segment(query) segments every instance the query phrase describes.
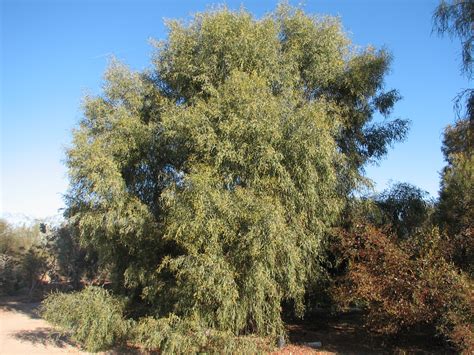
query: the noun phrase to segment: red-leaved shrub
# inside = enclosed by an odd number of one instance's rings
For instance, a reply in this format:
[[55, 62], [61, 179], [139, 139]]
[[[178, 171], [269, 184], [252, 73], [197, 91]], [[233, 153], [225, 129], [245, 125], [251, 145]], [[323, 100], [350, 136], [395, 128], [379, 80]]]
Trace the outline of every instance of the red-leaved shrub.
[[434, 325], [438, 332], [460, 349], [467, 351], [474, 349], [472, 289], [472, 281], [444, 259], [440, 245], [442, 239], [436, 229], [417, 237], [422, 243], [401, 242], [387, 232], [372, 226], [357, 226], [352, 232], [338, 231], [334, 245], [334, 251], [339, 257], [347, 262], [347, 272], [336, 280], [332, 291], [336, 300], [343, 306], [355, 303], [363, 304], [368, 310], [367, 323], [373, 330], [385, 334], [391, 334], [423, 324]]

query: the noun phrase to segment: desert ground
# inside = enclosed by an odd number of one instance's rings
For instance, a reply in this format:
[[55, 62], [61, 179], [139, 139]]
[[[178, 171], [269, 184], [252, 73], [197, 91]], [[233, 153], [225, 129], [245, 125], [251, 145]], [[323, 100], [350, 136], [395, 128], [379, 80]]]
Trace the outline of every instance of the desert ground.
[[0, 301], [0, 354], [4, 355], [23, 354], [86, 354], [79, 350], [65, 338], [57, 332], [45, 321], [38, 316], [37, 311], [39, 303], [20, 302], [16, 300], [9, 299]]

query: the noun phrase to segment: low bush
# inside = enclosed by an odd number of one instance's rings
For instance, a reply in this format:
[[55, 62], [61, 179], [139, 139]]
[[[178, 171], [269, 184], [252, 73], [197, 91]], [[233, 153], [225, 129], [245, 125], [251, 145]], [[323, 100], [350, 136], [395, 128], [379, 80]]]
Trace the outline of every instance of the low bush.
[[198, 320], [186, 319], [182, 319], [172, 313], [169, 317], [157, 319], [150, 317], [146, 317], [141, 319], [136, 326], [133, 333], [133, 342], [138, 346], [148, 350], [158, 350], [163, 353], [175, 354], [194, 353], [236, 353], [243, 354], [256, 353], [273, 350], [267, 338], [260, 338], [252, 336], [236, 336], [229, 332], [218, 331], [203, 327]]
[[44, 318], [83, 346], [85, 350], [93, 352], [107, 350], [113, 347], [127, 343], [146, 350], [158, 350], [162, 353], [172, 354], [195, 353], [253, 353], [272, 350], [268, 339], [249, 336], [236, 336], [229, 332], [224, 332], [206, 328], [196, 319], [183, 319], [173, 314], [163, 318], [144, 317], [136, 321], [124, 318], [124, 302], [113, 296], [105, 289], [91, 286], [86, 288], [82, 291], [68, 294], [64, 293], [53, 293], [42, 303], [42, 314]]
[[54, 256], [49, 238], [49, 234], [42, 232], [41, 225], [36, 223], [29, 225], [13, 226], [0, 218], [0, 295], [7, 295], [14, 294], [23, 289], [27, 289], [30, 297], [49, 271], [53, 271], [54, 267]]
[[132, 326], [132, 322], [125, 320], [123, 315], [124, 303], [119, 299], [114, 297], [105, 289], [98, 287], [87, 287], [83, 291], [68, 294], [64, 293], [53, 293], [43, 301], [42, 308], [42, 316], [49, 322], [58, 327], [62, 331], [71, 335], [72, 339], [82, 344], [85, 350], [93, 352], [105, 350], [122, 343], [126, 340], [127, 333]]
[[9, 295], [14, 293], [18, 289], [21, 284], [21, 271], [20, 264], [17, 257], [2, 253], [0, 253], [0, 296]]

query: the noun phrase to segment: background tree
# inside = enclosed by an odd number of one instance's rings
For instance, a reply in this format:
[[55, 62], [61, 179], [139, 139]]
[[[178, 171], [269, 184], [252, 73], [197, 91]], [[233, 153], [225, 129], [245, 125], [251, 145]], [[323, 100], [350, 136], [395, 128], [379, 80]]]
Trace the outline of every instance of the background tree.
[[[452, 37], [459, 37], [462, 47], [462, 64], [461, 69], [462, 73], [466, 75], [468, 79], [472, 78], [473, 51], [474, 31], [474, 1], [470, 0], [456, 0], [448, 1], [442, 0], [436, 9], [433, 15], [434, 29], [441, 35], [448, 34]], [[457, 110], [463, 116], [462, 103], [465, 98], [465, 109], [464, 114], [469, 120], [472, 128], [474, 117], [474, 90], [470, 89], [465, 89], [457, 97], [455, 101]]]
[[0, 294], [12, 294], [21, 290], [27, 290], [28, 296], [32, 296], [34, 292], [49, 272], [52, 277], [55, 271], [55, 261], [56, 255], [54, 247], [54, 235], [46, 231], [44, 224], [36, 223], [29, 225], [26, 224], [17, 226], [11, 225], [4, 220], [0, 220]]
[[452, 126], [448, 126], [445, 131], [443, 145], [443, 152], [448, 165], [442, 170], [441, 181], [441, 187], [437, 213], [439, 225], [447, 231], [451, 244], [451, 256], [453, 260], [459, 267], [473, 275], [474, 271], [474, 199], [473, 195], [474, 187], [474, 157], [472, 153], [472, 131], [468, 120], [460, 120]]
[[82, 246], [79, 239], [77, 230], [71, 225], [65, 223], [53, 229], [54, 239], [54, 252], [56, 256], [57, 267], [57, 271], [60, 277], [69, 284], [72, 289], [80, 289], [83, 283], [88, 284], [100, 282], [101, 269], [97, 259], [96, 252], [90, 248]]
[[474, 37], [473, 29], [472, 25], [474, 21], [474, 2], [471, 0], [452, 0], [450, 1], [442, 0], [436, 9], [433, 16], [434, 24], [438, 34], [442, 35], [446, 33], [454, 37], [458, 37], [461, 41], [462, 47], [462, 70], [470, 79], [472, 76], [472, 72], [473, 56], [472, 56]]
[[[474, 123], [474, 90], [468, 89], [460, 93], [456, 99], [456, 103], [460, 116], [457, 122], [445, 129], [443, 145], [442, 149], [447, 165], [443, 170], [441, 178], [441, 186], [438, 210], [439, 222], [442, 227], [446, 228], [452, 241], [453, 249], [453, 259], [459, 266], [473, 274], [472, 266], [474, 262], [474, 239], [473, 228], [474, 206], [473, 199], [474, 163], [473, 159]], [[460, 39], [462, 44], [462, 70], [468, 79], [472, 78], [474, 27], [474, 1], [467, 1], [455, 0], [450, 2], [442, 1], [435, 11], [434, 16], [434, 24], [439, 34], [447, 33]], [[466, 111], [459, 110], [463, 97], [466, 97]]]
[[303, 311], [303, 298], [308, 281], [318, 277], [323, 237], [338, 217], [348, 193], [361, 183], [364, 165], [384, 155], [389, 144], [404, 137], [408, 123], [400, 120], [376, 124], [372, 122], [375, 111], [388, 115], [399, 95], [395, 91], [383, 92], [383, 78], [389, 67], [390, 57], [386, 52], [372, 49], [354, 50], [336, 18], [306, 15], [300, 10], [281, 5], [277, 11], [258, 20], [244, 10], [233, 12], [223, 8], [195, 15], [189, 23], [170, 20], [168, 40], [158, 43], [152, 68], [142, 73], [133, 72], [115, 61], [107, 72], [103, 96], [85, 98], [84, 117], [75, 133], [68, 159], [71, 187], [69, 192], [67, 216], [80, 233], [81, 242], [97, 250], [101, 262], [109, 265], [116, 290], [149, 305], [149, 312], [159, 317], [174, 315], [196, 320], [204, 326], [236, 333], [279, 334], [283, 332], [281, 305], [284, 300], [293, 303], [298, 314]]
[[395, 233], [399, 238], [406, 239], [415, 234], [428, 221], [432, 207], [427, 199], [428, 193], [408, 183], [397, 183], [377, 196], [376, 195], [375, 202], [382, 211], [383, 217], [380, 225], [390, 225]]

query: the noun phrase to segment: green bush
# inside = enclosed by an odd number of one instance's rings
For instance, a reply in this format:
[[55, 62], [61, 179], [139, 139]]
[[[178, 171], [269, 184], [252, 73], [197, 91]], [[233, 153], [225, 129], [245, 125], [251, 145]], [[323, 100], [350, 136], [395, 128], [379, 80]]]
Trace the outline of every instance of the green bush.
[[126, 342], [147, 350], [158, 350], [162, 353], [196, 353], [200, 352], [213, 353], [254, 353], [272, 350], [268, 339], [249, 336], [236, 336], [229, 332], [218, 331], [204, 327], [197, 319], [188, 318], [182, 319], [172, 313], [167, 317], [158, 319], [151, 317], [145, 317], [136, 322], [124, 319], [124, 302], [113, 296], [105, 289], [98, 287], [88, 287], [82, 291], [68, 294], [64, 293], [53, 293], [42, 303], [42, 316], [65, 333], [71, 335], [72, 339], [81, 344], [85, 350], [93, 352], [106, 350]]
[[19, 286], [21, 282], [21, 275], [19, 263], [17, 259], [13, 256], [6, 254], [0, 253], [0, 295], [8, 295], [14, 293]]
[[68, 294], [62, 293], [53, 293], [43, 301], [42, 308], [42, 315], [45, 319], [65, 332], [70, 334], [74, 340], [82, 344], [87, 351], [95, 352], [108, 349], [125, 341], [127, 333], [131, 326], [131, 322], [125, 320], [123, 316], [124, 304], [118, 299], [109, 294], [108, 290], [98, 287], [87, 287], [83, 291]]
[[133, 332], [133, 342], [138, 346], [147, 350], [158, 350], [162, 353], [176, 354], [191, 353], [237, 353], [241, 354], [256, 353], [270, 351], [271, 347], [267, 339], [250, 336], [236, 336], [229, 332], [218, 331], [204, 327], [196, 320], [182, 319], [172, 313], [168, 317], [158, 319], [150, 317], [142, 318], [136, 325]]
[[36, 287], [48, 272], [54, 270], [54, 257], [51, 246], [48, 242], [49, 235], [41, 232], [40, 225], [36, 224], [17, 226], [11, 225], [4, 220], [0, 219], [0, 294], [5, 295], [13, 294], [22, 289], [28, 289], [30, 296]]

